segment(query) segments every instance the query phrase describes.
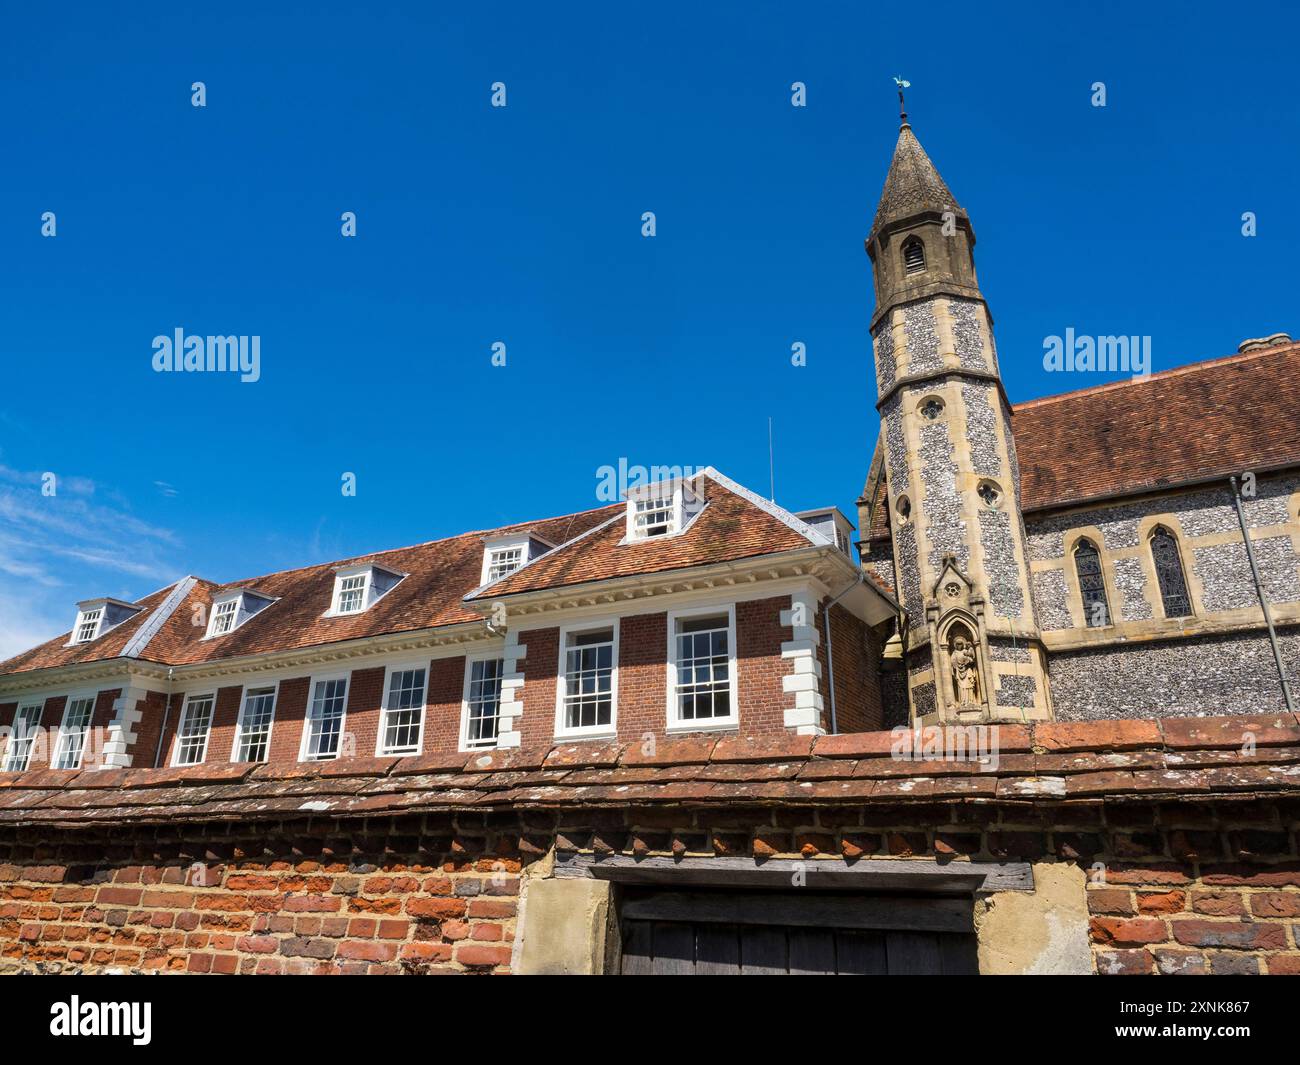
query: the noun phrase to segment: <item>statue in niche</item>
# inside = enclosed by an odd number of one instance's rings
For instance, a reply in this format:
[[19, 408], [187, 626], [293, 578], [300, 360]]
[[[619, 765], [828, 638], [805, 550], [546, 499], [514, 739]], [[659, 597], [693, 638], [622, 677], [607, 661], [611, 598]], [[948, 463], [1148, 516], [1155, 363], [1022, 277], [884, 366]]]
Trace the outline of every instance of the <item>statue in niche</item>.
[[975, 648], [964, 628], [957, 627], [951, 639], [949, 654], [950, 666], [952, 674], [954, 695], [959, 709], [974, 709], [981, 705], [977, 655]]

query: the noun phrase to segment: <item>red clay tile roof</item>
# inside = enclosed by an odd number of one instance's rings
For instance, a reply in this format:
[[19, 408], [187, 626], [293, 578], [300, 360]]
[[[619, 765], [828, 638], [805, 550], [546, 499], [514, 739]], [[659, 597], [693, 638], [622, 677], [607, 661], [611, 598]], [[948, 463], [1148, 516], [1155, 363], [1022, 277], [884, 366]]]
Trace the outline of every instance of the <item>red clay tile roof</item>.
[[[1160, 372], [1143, 379], [1116, 382], [1021, 403], [1012, 407], [1012, 422], [1022, 482], [1022, 501], [1025, 512], [1152, 490], [1187, 482], [1300, 464], [1300, 343], [1291, 343]], [[886, 508], [877, 505], [865, 537], [876, 540], [889, 534]]]
[[[0, 774], [0, 824], [110, 824], [188, 821], [269, 821], [309, 815], [330, 819], [432, 811], [642, 806], [935, 804], [1000, 801], [1065, 803], [1105, 801], [1238, 799], [1300, 793], [1300, 721], [1293, 713], [1260, 717], [1241, 716], [1000, 726], [996, 762], [903, 760], [891, 757], [897, 738], [894, 732], [767, 738], [693, 736], [662, 742], [651, 756], [640, 743], [575, 744], [535, 749], [274, 765], [219, 763], [184, 768], [63, 771]], [[1251, 754], [1243, 753], [1247, 733], [1255, 738]]]
[[[480, 597], [495, 598], [548, 587], [565, 586], [623, 576], [659, 572], [697, 565], [738, 560], [779, 551], [810, 547], [809, 539], [782, 521], [712, 479], [705, 479], [703, 493], [707, 504], [683, 534], [624, 544], [626, 524], [617, 519], [587, 536], [546, 555], [490, 586]], [[616, 517], [621, 520], [623, 512], [620, 507]]]
[[[688, 529], [679, 536], [619, 547], [624, 534], [624, 503], [541, 521], [524, 522], [413, 546], [219, 585], [200, 579], [135, 657], [169, 666], [311, 647], [355, 639], [482, 620], [483, 613], [464, 601], [479, 586], [485, 539], [525, 530], [560, 547], [491, 587], [491, 597], [527, 590], [729, 561], [813, 545], [811, 540], [768, 511], [766, 503], [723, 486], [708, 475], [705, 490], [707, 505]], [[152, 612], [148, 609], [94, 642], [66, 649], [67, 634], [0, 664], [0, 675], [116, 658]], [[323, 617], [331, 601], [336, 567], [371, 561], [407, 576], [362, 614], [342, 617]], [[205, 641], [203, 624], [214, 596], [243, 586], [276, 600], [229, 634]], [[139, 602], [152, 609], [164, 600], [170, 589], [164, 589]]]
[[1156, 373], [1145, 379], [1120, 382], [1022, 403], [1013, 408], [1013, 428], [1021, 471], [1024, 509], [1029, 510], [1158, 488], [1192, 480], [1300, 463], [1300, 344], [1287, 344]]
[[[200, 579], [138, 656], [144, 660], [175, 665], [339, 642], [356, 638], [479, 620], [482, 614], [465, 606], [462, 598], [480, 583], [484, 538], [527, 528], [558, 543], [573, 538], [623, 509], [621, 503], [591, 511], [471, 533], [418, 545], [221, 585]], [[0, 664], [2, 674], [115, 658], [149, 615], [147, 609], [94, 642], [65, 649], [68, 633]], [[349, 617], [321, 618], [331, 602], [335, 568], [369, 560], [409, 575], [364, 613]], [[229, 635], [203, 641], [204, 627], [194, 625], [195, 606], [209, 606], [216, 592], [245, 586], [279, 600], [262, 610]], [[152, 607], [163, 601], [169, 588], [138, 602]]]
[[138, 600], [133, 604], [144, 608], [130, 618], [109, 630], [94, 641], [65, 647], [71, 636], [71, 631], [10, 659], [0, 664], [0, 674], [19, 672], [51, 666], [61, 666], [112, 659], [120, 656], [125, 647], [146, 623], [154, 609], [164, 601], [173, 586], [168, 586]]

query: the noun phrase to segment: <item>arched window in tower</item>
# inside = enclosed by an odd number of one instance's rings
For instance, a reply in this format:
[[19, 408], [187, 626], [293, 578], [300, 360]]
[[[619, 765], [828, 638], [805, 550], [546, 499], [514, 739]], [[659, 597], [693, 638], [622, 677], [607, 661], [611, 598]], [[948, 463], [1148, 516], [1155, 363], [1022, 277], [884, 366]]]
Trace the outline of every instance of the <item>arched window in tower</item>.
[[1155, 567], [1165, 615], [1170, 618], [1187, 617], [1192, 611], [1183, 566], [1176, 539], [1170, 531], [1162, 526], [1157, 526], [1150, 537], [1150, 546]]
[[905, 242], [902, 249], [905, 273], [909, 275], [923, 272], [926, 268], [925, 252], [923, 243], [919, 238], [913, 237]]
[[1091, 541], [1084, 539], [1079, 542], [1073, 553], [1080, 589], [1086, 627], [1103, 627], [1110, 623], [1108, 604], [1099, 551]]

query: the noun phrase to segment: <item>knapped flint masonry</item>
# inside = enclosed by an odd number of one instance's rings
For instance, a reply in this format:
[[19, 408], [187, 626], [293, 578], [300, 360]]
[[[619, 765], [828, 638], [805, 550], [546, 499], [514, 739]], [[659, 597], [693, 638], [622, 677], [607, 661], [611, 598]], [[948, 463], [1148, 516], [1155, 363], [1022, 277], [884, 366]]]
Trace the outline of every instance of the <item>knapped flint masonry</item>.
[[1013, 405], [1004, 392], [990, 315], [974, 272], [974, 227], [905, 120], [866, 244], [876, 280], [871, 330], [881, 432], [858, 506], [862, 543], [834, 506], [792, 513], [710, 468], [640, 485], [610, 506], [223, 584], [192, 575], [139, 600], [82, 599], [68, 633], [0, 664], [0, 972], [385, 972], [1300, 973], [1300, 729], [1277, 673], [1295, 685], [1300, 631], [1300, 346], [1275, 333], [1225, 358]]

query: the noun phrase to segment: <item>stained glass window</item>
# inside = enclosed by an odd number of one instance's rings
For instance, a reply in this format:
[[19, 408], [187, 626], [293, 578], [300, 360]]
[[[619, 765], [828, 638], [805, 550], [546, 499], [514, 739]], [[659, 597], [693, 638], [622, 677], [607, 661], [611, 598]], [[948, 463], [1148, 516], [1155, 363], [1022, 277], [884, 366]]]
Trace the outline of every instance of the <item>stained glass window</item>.
[[1165, 615], [1171, 618], [1184, 617], [1191, 614], [1190, 600], [1181, 559], [1176, 540], [1168, 530], [1162, 526], [1156, 528], [1151, 538], [1151, 551], [1156, 570]]
[[1089, 540], [1081, 540], [1075, 550], [1074, 555], [1085, 618], [1086, 627], [1102, 627], [1110, 623], [1109, 612], [1100, 556], [1096, 547]]

